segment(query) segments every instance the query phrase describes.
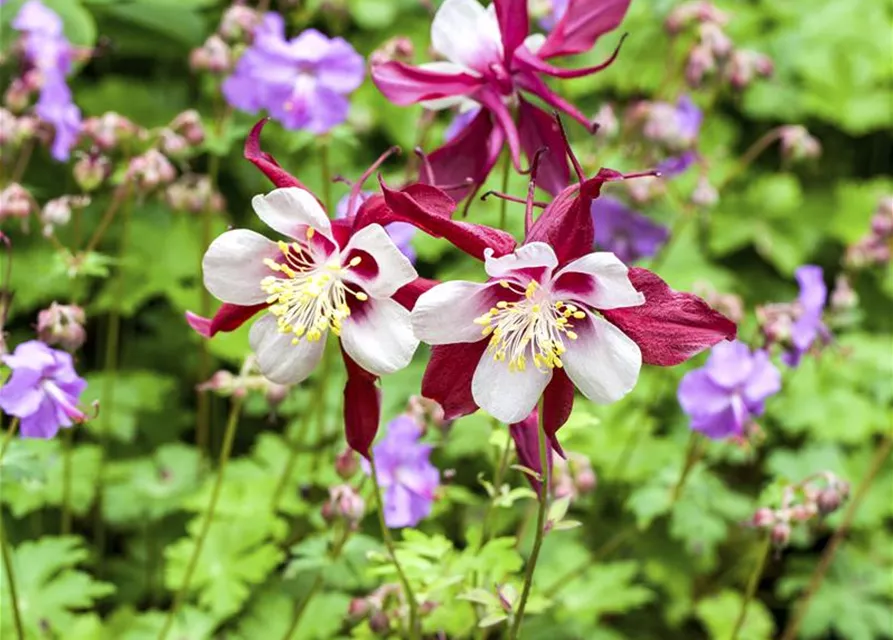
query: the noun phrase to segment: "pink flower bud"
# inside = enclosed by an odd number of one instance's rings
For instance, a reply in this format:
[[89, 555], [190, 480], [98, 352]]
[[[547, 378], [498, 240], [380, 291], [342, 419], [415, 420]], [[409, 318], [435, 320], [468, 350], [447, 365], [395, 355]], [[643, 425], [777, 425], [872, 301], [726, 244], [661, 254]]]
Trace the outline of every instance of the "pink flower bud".
[[383, 611], [377, 611], [369, 617], [369, 627], [371, 631], [377, 634], [383, 634], [389, 631], [390, 627], [390, 622], [387, 614]]
[[183, 137], [189, 145], [195, 146], [201, 144], [205, 138], [204, 128], [199, 113], [193, 109], [189, 109], [177, 115], [170, 123], [169, 128]]
[[223, 39], [216, 35], [211, 35], [201, 47], [192, 50], [189, 57], [190, 68], [195, 72], [207, 71], [211, 73], [218, 74], [229, 72], [233, 65], [233, 54], [231, 48]]
[[264, 395], [267, 402], [271, 407], [276, 407], [284, 401], [291, 389], [289, 385], [278, 384], [273, 382], [267, 381], [266, 390]]
[[36, 212], [37, 208], [36, 203], [30, 193], [18, 183], [12, 183], [0, 192], [0, 221], [4, 221], [10, 219], [17, 219], [26, 220], [32, 212]]
[[212, 188], [210, 180], [208, 176], [187, 175], [168, 186], [165, 192], [165, 199], [174, 210], [198, 214], [207, 210], [213, 213], [222, 211], [225, 207], [225, 203], [221, 194]]
[[338, 485], [329, 489], [329, 501], [322, 506], [322, 516], [326, 521], [345, 520], [350, 526], [355, 527], [363, 517], [365, 513], [365, 503], [361, 496], [350, 485]]
[[805, 127], [798, 125], [789, 125], [782, 127], [780, 134], [780, 143], [782, 155], [785, 159], [794, 160], [803, 160], [816, 158], [821, 155], [821, 146], [817, 139], [810, 134]]
[[611, 104], [604, 104], [595, 115], [593, 119], [598, 125], [596, 132], [596, 136], [604, 138], [612, 138], [616, 136], [620, 128], [618, 119], [615, 110]]
[[779, 522], [773, 526], [770, 536], [772, 544], [776, 547], [779, 548], [785, 547], [789, 541], [791, 534], [791, 528], [789, 524], [785, 522]]
[[177, 175], [173, 166], [165, 155], [155, 149], [150, 149], [143, 154], [132, 158], [126, 173], [125, 179], [134, 181], [139, 189], [143, 191], [150, 191], [159, 185], [171, 183]]
[[130, 140], [138, 136], [142, 132], [139, 127], [123, 116], [115, 112], [107, 112], [100, 116], [88, 118], [83, 123], [82, 131], [88, 137], [102, 150], [108, 151], [114, 149], [122, 142]]
[[697, 206], [706, 208], [711, 207], [717, 204], [719, 200], [719, 193], [715, 187], [710, 183], [707, 177], [703, 175], [699, 177], [695, 187], [691, 195], [691, 202]]
[[240, 4], [236, 4], [229, 7], [224, 13], [217, 32], [224, 38], [231, 40], [245, 40], [249, 39], [254, 30], [261, 21], [262, 17], [259, 12], [252, 8]]
[[36, 87], [29, 86], [30, 83], [26, 82], [23, 78], [13, 78], [10, 83], [4, 95], [4, 104], [12, 113], [20, 113], [28, 107], [31, 101], [31, 96]]
[[239, 382], [238, 378], [232, 373], [226, 370], [219, 370], [212, 375], [210, 379], [196, 386], [197, 391], [211, 391], [222, 396], [228, 396], [233, 394]]
[[721, 25], [728, 23], [728, 16], [711, 3], [701, 0], [690, 1], [677, 6], [671, 11], [665, 22], [665, 28], [673, 35], [694, 22], [705, 23], [711, 22]]
[[819, 513], [824, 516], [831, 514], [839, 508], [844, 500], [844, 496], [834, 487], [829, 487], [819, 493], [816, 503]]
[[86, 340], [86, 331], [84, 327], [86, 318], [83, 309], [76, 305], [60, 305], [54, 302], [48, 308], [38, 312], [37, 331], [39, 339], [49, 345], [58, 345], [67, 351], [72, 352], [81, 347]]
[[371, 606], [367, 599], [363, 598], [353, 598], [349, 604], [347, 614], [352, 621], [357, 621], [361, 620], [367, 616], [371, 610]]
[[830, 305], [833, 310], [839, 312], [851, 311], [857, 307], [859, 302], [858, 295], [852, 287], [848, 277], [844, 274], [839, 274], [836, 279], [835, 284], [830, 300]]
[[97, 152], [91, 152], [80, 156], [73, 168], [73, 173], [75, 180], [80, 188], [86, 192], [91, 192], [98, 188], [108, 177], [111, 173], [112, 168], [110, 160], [105, 156]]
[[789, 515], [790, 519], [796, 522], [805, 522], [817, 514], [817, 508], [812, 501], [805, 503], [792, 506], [789, 510]]
[[414, 47], [411, 40], [404, 36], [397, 36], [388, 40], [371, 54], [369, 59], [372, 66], [392, 61], [411, 63], [414, 56]]
[[73, 209], [78, 209], [86, 207], [90, 201], [89, 197], [83, 196], [65, 196], [48, 201], [44, 206], [40, 214], [40, 219], [43, 225], [43, 234], [47, 236], [51, 236], [56, 226], [66, 226], [70, 220]]
[[181, 159], [185, 157], [190, 149], [190, 145], [184, 137], [167, 128], [160, 130], [159, 137], [159, 146], [162, 153], [168, 157]]
[[887, 239], [893, 235], [893, 196], [888, 196], [881, 199], [871, 220], [871, 231], [876, 235], [883, 239]]
[[713, 55], [719, 58], [724, 58], [729, 55], [733, 47], [732, 41], [726, 34], [720, 25], [712, 22], [705, 22], [700, 25], [699, 30], [700, 42], [711, 51]]
[[773, 525], [776, 521], [776, 516], [773, 510], [765, 507], [761, 507], [755, 512], [751, 520], [751, 525], [758, 528], [761, 528]]
[[728, 64], [724, 71], [724, 75], [733, 88], [740, 90], [745, 88], [757, 77], [769, 77], [773, 71], [773, 64], [770, 58], [760, 53], [748, 50], [735, 50], [732, 54]]
[[702, 84], [705, 77], [716, 69], [716, 63], [713, 51], [708, 47], [702, 44], [693, 47], [689, 53], [686, 63], [684, 75], [688, 86], [692, 88], [699, 88]]
[[356, 474], [359, 469], [359, 462], [356, 454], [353, 450], [348, 448], [338, 455], [335, 460], [335, 470], [338, 476], [344, 480], [348, 480]]

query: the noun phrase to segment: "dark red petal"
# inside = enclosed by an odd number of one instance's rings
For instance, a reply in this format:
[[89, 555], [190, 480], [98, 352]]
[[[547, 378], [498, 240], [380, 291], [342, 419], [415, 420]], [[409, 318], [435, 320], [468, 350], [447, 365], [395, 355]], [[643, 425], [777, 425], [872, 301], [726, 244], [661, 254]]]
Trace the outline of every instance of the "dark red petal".
[[244, 146], [244, 157], [260, 169], [277, 188], [296, 187], [309, 191], [303, 183], [280, 167], [273, 157], [260, 149], [260, 135], [269, 118], [264, 118], [256, 123], [249, 134]]
[[371, 74], [374, 83], [387, 99], [397, 105], [407, 105], [423, 101], [468, 94], [479, 88], [484, 81], [482, 78], [465, 73], [450, 74], [423, 69], [395, 61], [372, 65]]
[[[525, 419], [520, 422], [510, 425], [509, 430], [514, 443], [519, 463], [524, 466], [542, 475], [542, 466], [539, 448], [538, 417], [538, 412], [535, 408]], [[542, 485], [540, 481], [528, 474], [524, 474], [534, 491], [539, 495], [542, 490]], [[547, 458], [547, 463], [550, 475], [552, 471], [552, 457], [550, 449]]]
[[600, 311], [605, 318], [617, 326], [639, 345], [645, 363], [663, 366], [673, 366], [683, 362], [723, 340], [734, 340], [738, 331], [735, 323], [713, 309], [701, 298], [692, 294], [674, 291], [656, 274], [641, 268], [631, 268], [629, 272], [630, 280], [637, 290], [645, 295], [645, 302], [642, 306]]
[[203, 317], [189, 311], [185, 313], [187, 323], [198, 333], [204, 337], [209, 338], [220, 332], [229, 332], [237, 329], [254, 315], [269, 305], [263, 304], [244, 306], [224, 303], [212, 318]]
[[420, 277], [400, 289], [391, 297], [399, 304], [411, 311], [420, 295], [439, 283], [438, 281]]
[[431, 356], [422, 380], [421, 391], [422, 395], [439, 403], [443, 409], [445, 420], [453, 420], [472, 413], [478, 409], [472, 395], [472, 380], [474, 372], [488, 344], [487, 339], [474, 343], [466, 343], [450, 345], [439, 345], [432, 348]]
[[505, 53], [505, 62], [507, 66], [510, 64], [514, 51], [523, 43], [529, 32], [529, 20], [527, 0], [494, 0], [495, 8]]
[[568, 420], [572, 412], [574, 401], [574, 386], [563, 369], [555, 369], [551, 380], [545, 389], [543, 397], [544, 427], [554, 450], [564, 457], [564, 453], [557, 438], [557, 432]]
[[631, 0], [570, 0], [565, 13], [547, 37], [545, 43], [537, 52], [537, 56], [543, 59], [558, 56], [578, 54], [590, 50], [600, 36], [615, 29], [623, 20]]
[[429, 185], [416, 185], [411, 189], [407, 188], [401, 191], [390, 189], [381, 181], [381, 187], [386, 203], [398, 220], [412, 224], [433, 237], [444, 238], [461, 250], [479, 259], [483, 259], [485, 249], [491, 248], [496, 256], [504, 255], [513, 251], [516, 243], [511, 235], [503, 231], [480, 225], [449, 219], [453, 211], [445, 206], [447, 202], [429, 191], [434, 188]]
[[377, 378], [363, 369], [342, 350], [342, 355], [347, 372], [347, 382], [344, 389], [343, 412], [346, 439], [349, 446], [369, 460], [369, 449], [376, 436], [380, 421], [381, 407], [381, 392], [376, 383]]
[[543, 147], [549, 151], [541, 156], [537, 164], [536, 184], [555, 196], [569, 184], [570, 174], [565, 153], [565, 145], [556, 120], [537, 107], [532, 105], [522, 98], [519, 102], [519, 124], [521, 144], [531, 164], [537, 152]]
[[[498, 158], [503, 146], [504, 136], [501, 129], [493, 126], [492, 118], [488, 110], [482, 108], [477, 116], [460, 132], [451, 140], [429, 155], [427, 159], [436, 185], [442, 186], [457, 201], [461, 201], [485, 182]], [[428, 182], [427, 170], [422, 170], [419, 181]]]

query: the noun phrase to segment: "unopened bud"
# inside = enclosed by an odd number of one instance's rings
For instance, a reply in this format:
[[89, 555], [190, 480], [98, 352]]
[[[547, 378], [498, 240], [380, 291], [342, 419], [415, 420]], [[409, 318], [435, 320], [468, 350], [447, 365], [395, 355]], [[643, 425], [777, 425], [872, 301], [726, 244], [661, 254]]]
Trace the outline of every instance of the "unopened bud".
[[262, 16], [257, 10], [240, 4], [236, 4], [229, 7], [224, 13], [217, 32], [224, 38], [231, 40], [248, 40], [256, 27], [261, 22]]
[[195, 72], [206, 71], [217, 74], [225, 73], [231, 70], [233, 63], [233, 53], [229, 45], [217, 35], [211, 35], [202, 46], [192, 50], [189, 57], [190, 68]]
[[284, 385], [268, 381], [265, 393], [265, 398], [268, 404], [272, 407], [276, 407], [284, 401], [291, 389], [290, 385]]
[[201, 144], [205, 139], [204, 128], [199, 113], [193, 109], [189, 109], [178, 114], [170, 123], [169, 128], [183, 137], [189, 145], [195, 146]]
[[43, 225], [43, 232], [45, 236], [50, 236], [54, 231], [55, 227], [67, 225], [71, 218], [73, 209], [81, 209], [90, 204], [90, 198], [86, 196], [64, 196], [48, 201], [44, 206], [40, 214], [40, 219]]
[[344, 480], [348, 480], [356, 474], [359, 469], [359, 462], [356, 454], [353, 450], [348, 448], [338, 455], [335, 460], [335, 470], [338, 476]]
[[351, 620], [357, 622], [367, 616], [371, 609], [371, 606], [367, 599], [363, 598], [353, 598], [349, 604], [347, 614]]
[[91, 139], [100, 149], [108, 151], [115, 148], [121, 143], [131, 140], [140, 133], [140, 128], [125, 117], [115, 112], [106, 112], [100, 116], [87, 118], [84, 122], [82, 130], [85, 135]]
[[98, 189], [110, 174], [112, 169], [111, 163], [108, 158], [97, 152], [92, 152], [83, 155], [78, 159], [73, 168], [73, 173], [75, 180], [80, 188], [87, 193]]
[[611, 104], [604, 104], [595, 115], [593, 119], [598, 126], [596, 132], [596, 136], [603, 138], [612, 138], [616, 136], [619, 130], [619, 122], [615, 110]]
[[174, 210], [192, 213], [201, 213], [208, 211], [214, 213], [222, 211], [225, 207], [225, 203], [221, 194], [212, 188], [211, 182], [208, 176], [187, 175], [168, 186], [165, 192], [165, 199]]
[[775, 512], [771, 509], [765, 507], [761, 507], [755, 512], [751, 520], [751, 525], [758, 528], [766, 527], [775, 524], [776, 520]]
[[372, 66], [393, 61], [408, 63], [412, 62], [414, 55], [414, 47], [411, 40], [404, 36], [395, 36], [388, 40], [371, 54], [369, 59]]
[[31, 101], [31, 96], [34, 89], [22, 78], [14, 78], [11, 81], [4, 95], [4, 104], [12, 113], [20, 113], [26, 109]]
[[815, 516], [817, 512], [817, 508], [813, 502], [806, 502], [808, 503], [793, 505], [789, 510], [789, 518], [796, 522], [804, 522]]
[[159, 134], [159, 146], [162, 154], [170, 158], [176, 158], [181, 159], [186, 156], [190, 148], [189, 144], [184, 137], [167, 128], [163, 128]]
[[706, 176], [701, 175], [698, 180], [694, 189], [691, 195], [691, 202], [697, 206], [707, 208], [716, 205], [719, 200], [719, 193], [715, 187], [711, 184]]
[[143, 154], [132, 158], [126, 173], [126, 179], [134, 181], [139, 189], [143, 191], [150, 191], [160, 185], [172, 182], [176, 175], [175, 169], [166, 156], [155, 149], [150, 149]]
[[338, 485], [329, 489], [329, 501], [322, 506], [322, 516], [326, 521], [345, 520], [351, 527], [356, 526], [363, 517], [365, 512], [365, 503], [361, 496], [350, 485]]
[[36, 204], [30, 193], [18, 183], [12, 183], [0, 192], [0, 221], [15, 219], [27, 220], [31, 213], [37, 210]]
[[840, 312], [845, 311], [850, 311], [858, 306], [859, 299], [858, 295], [852, 287], [848, 277], [844, 274], [839, 274], [836, 279], [835, 284], [830, 300], [830, 305], [832, 310]]
[[811, 135], [804, 126], [796, 125], [788, 125], [781, 128], [780, 135], [780, 144], [783, 157], [787, 159], [796, 161], [816, 158], [821, 155], [821, 146], [818, 140]]
[[713, 55], [719, 58], [725, 58], [732, 51], [733, 45], [731, 40], [726, 34], [720, 25], [712, 22], [705, 22], [700, 25], [699, 30], [700, 42], [711, 51]]
[[791, 534], [791, 528], [789, 524], [785, 522], [779, 522], [773, 526], [770, 536], [772, 544], [776, 547], [779, 548], [786, 546], [789, 541]]
[[728, 16], [711, 3], [703, 0], [697, 0], [680, 4], [672, 10], [665, 21], [665, 28], [671, 33], [677, 33], [687, 26], [693, 23], [715, 23], [724, 26], [728, 21]]
[[39, 339], [49, 345], [58, 345], [67, 351], [72, 352], [81, 347], [86, 340], [86, 332], [84, 325], [86, 320], [84, 310], [76, 305], [60, 305], [54, 302], [48, 308], [38, 312], [37, 331]]
[[771, 59], [763, 54], [748, 50], [734, 50], [724, 72], [727, 79], [733, 88], [740, 90], [745, 88], [757, 77], [768, 77], [773, 74], [774, 66]]
[[687, 58], [684, 73], [686, 81], [689, 87], [694, 88], [699, 88], [702, 84], [705, 77], [716, 69], [716, 62], [712, 49], [700, 43], [692, 48]]
[[834, 512], [840, 507], [843, 501], [843, 497], [839, 491], [834, 487], [829, 487], [819, 493], [816, 503], [819, 513], [824, 516]]
[[216, 372], [206, 381], [197, 385], [196, 388], [199, 391], [211, 391], [222, 396], [228, 396], [232, 394], [236, 388], [238, 379], [232, 372], [225, 370], [220, 370]]
[[369, 626], [370, 630], [377, 634], [383, 634], [390, 630], [390, 622], [388, 616], [384, 611], [377, 611], [369, 617]]

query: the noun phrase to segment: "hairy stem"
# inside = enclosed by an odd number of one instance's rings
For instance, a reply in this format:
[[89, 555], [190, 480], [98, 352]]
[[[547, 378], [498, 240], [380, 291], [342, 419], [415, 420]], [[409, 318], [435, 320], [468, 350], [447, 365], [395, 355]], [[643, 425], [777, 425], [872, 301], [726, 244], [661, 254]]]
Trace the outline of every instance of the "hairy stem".
[[856, 513], [887, 457], [893, 448], [893, 434], [888, 434], [877, 451], [871, 462], [864, 478], [856, 490], [853, 498], [844, 514], [842, 522], [823, 552], [822, 556], [811, 577], [810, 581], [782, 635], [780, 640], [794, 640], [798, 632], [812, 599], [821, 585], [835, 555], [850, 527]]
[[686, 453], [686, 457], [683, 469], [679, 478], [672, 491], [671, 498], [670, 507], [674, 506], [680, 497], [685, 484], [692, 470], [701, 457], [703, 452], [699, 435], [697, 431], [692, 431], [690, 437]]
[[753, 571], [750, 576], [745, 595], [741, 608], [731, 635], [729, 640], [736, 640], [746, 618], [748, 607], [754, 596], [761, 577], [765, 568], [765, 564], [771, 550], [771, 537], [766, 535], [760, 550], [758, 559]]
[[544, 401], [540, 399], [538, 411], [538, 437], [541, 468], [541, 493], [537, 515], [537, 527], [533, 547], [529, 558], [522, 592], [509, 634], [509, 639], [514, 640], [518, 637], [523, 620], [525, 610], [532, 586], [535, 569], [545, 533], [545, 524], [548, 507], [550, 487], [550, 476], [548, 462], [548, 445], [544, 426], [543, 409]]
[[4, 524], [0, 521], [0, 547], [2, 547], [2, 559], [9, 589], [9, 595], [11, 608], [13, 613], [14, 623], [18, 640], [25, 640], [24, 628], [19, 607], [19, 603], [13, 568], [12, 558], [6, 533]]
[[18, 417], [13, 417], [7, 430], [2, 443], [0, 446], [0, 459], [1, 461], [19, 428], [20, 420]]
[[164, 640], [169, 632], [172, 626], [177, 613], [186, 599], [193, 574], [195, 570], [212, 522], [220, 494], [227, 465], [231, 452], [239, 419], [242, 402], [242, 397], [234, 396], [232, 400], [222, 446], [217, 474], [212, 490], [211, 495], [197, 540], [185, 572], [181, 586], [176, 595], [157, 640]]
[[370, 451], [370, 467], [372, 472], [373, 486], [376, 499], [378, 519], [383, 541], [389, 553], [390, 558], [393, 563], [404, 592], [409, 611], [409, 637], [415, 640], [421, 637], [421, 626], [418, 614], [418, 604], [407, 577], [397, 558], [394, 542], [384, 516], [384, 505], [374, 455]]

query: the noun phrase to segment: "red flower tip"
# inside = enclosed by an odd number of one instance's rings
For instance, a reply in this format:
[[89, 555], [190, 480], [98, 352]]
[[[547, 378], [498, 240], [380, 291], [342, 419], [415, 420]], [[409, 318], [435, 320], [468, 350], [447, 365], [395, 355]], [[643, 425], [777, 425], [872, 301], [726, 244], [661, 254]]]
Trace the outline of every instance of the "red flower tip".
[[211, 338], [211, 319], [200, 316], [190, 311], [185, 311], [185, 318], [190, 327], [200, 335], [206, 338]]
[[263, 151], [260, 147], [260, 135], [269, 118], [262, 118], [254, 125], [246, 139], [243, 153], [244, 157], [258, 167], [277, 188], [296, 187], [309, 191], [303, 183], [283, 169], [271, 155]]

